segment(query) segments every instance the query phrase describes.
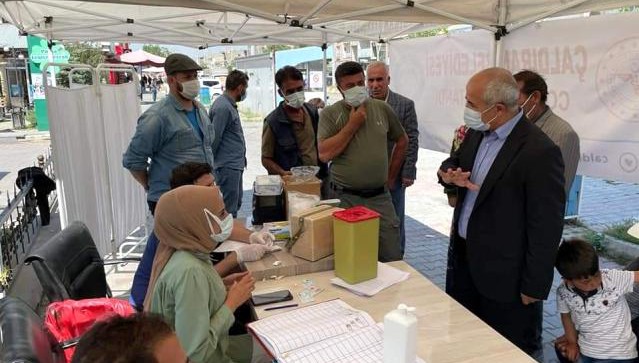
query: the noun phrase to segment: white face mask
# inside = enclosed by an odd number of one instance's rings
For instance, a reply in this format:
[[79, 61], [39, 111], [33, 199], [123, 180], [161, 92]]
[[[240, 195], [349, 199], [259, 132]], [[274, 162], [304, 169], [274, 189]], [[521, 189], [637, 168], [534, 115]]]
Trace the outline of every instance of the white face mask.
[[182, 82], [180, 82], [180, 83], [182, 87], [182, 91], [179, 93], [185, 98], [191, 100], [195, 99], [199, 94], [200, 88], [199, 81], [196, 79], [188, 81]]
[[344, 98], [346, 103], [353, 107], [357, 107], [364, 103], [368, 97], [368, 92], [364, 86], [356, 86], [344, 91], [343, 90]]
[[[530, 120], [530, 116], [535, 108], [536, 106], [536, 104], [534, 104], [532, 108], [527, 112], [526, 113], [526, 118]], [[531, 100], [532, 94], [531, 94], [521, 106], [522, 110], [524, 109], [526, 104]]]
[[284, 96], [287, 105], [294, 108], [298, 109], [302, 107], [305, 101], [305, 96], [304, 91], [300, 91], [289, 95]]
[[[210, 236], [215, 242], [220, 243], [228, 239], [232, 232], [233, 228], [233, 218], [232, 214], [227, 214], [224, 220], [220, 220], [217, 216], [205, 208], [204, 213], [211, 232]], [[220, 228], [221, 232], [216, 234], [211, 221], [211, 218], [217, 223]]]
[[470, 128], [477, 131], [488, 131], [490, 127], [490, 123], [492, 123], [497, 117], [497, 115], [489, 121], [485, 123], [481, 120], [481, 115], [494, 107], [494, 105], [481, 112], [472, 109], [467, 106], [464, 111], [464, 123]]

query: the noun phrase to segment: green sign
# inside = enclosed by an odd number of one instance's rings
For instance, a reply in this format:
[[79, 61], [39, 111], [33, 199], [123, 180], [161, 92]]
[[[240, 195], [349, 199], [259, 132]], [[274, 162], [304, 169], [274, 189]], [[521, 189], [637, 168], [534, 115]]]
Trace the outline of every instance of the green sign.
[[[46, 39], [41, 39], [39, 44], [31, 46], [29, 53], [29, 59], [34, 63], [39, 64], [39, 68], [41, 71], [44, 69], [44, 65], [49, 61], [49, 50], [48, 43]], [[53, 54], [53, 63], [67, 63], [70, 57], [70, 53], [66, 50], [62, 44], [57, 44], [52, 46], [51, 51]]]

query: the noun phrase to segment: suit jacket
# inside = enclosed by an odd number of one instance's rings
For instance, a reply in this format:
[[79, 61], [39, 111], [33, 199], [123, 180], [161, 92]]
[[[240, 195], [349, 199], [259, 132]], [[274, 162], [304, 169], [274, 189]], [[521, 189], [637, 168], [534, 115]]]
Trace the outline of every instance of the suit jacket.
[[[539, 299], [546, 299], [552, 284], [556, 251], [562, 235], [565, 200], [563, 171], [564, 167], [560, 150], [541, 130], [522, 117], [506, 140], [496, 157], [481, 187], [468, 223], [466, 249], [469, 270], [473, 281], [479, 293], [494, 301], [509, 302], [520, 299], [520, 293]], [[484, 134], [470, 129], [459, 150], [442, 163], [441, 170], [460, 167], [465, 171], [472, 170], [477, 151]], [[456, 238], [460, 214], [467, 189], [459, 187], [459, 198], [454, 214], [451, 242]]]
[[[400, 174], [401, 177], [416, 180], [416, 163], [418, 158], [419, 144], [419, 134], [418, 123], [415, 109], [414, 102], [408, 98], [389, 90], [387, 102], [398, 117], [409, 139], [406, 155]], [[390, 156], [394, 146], [394, 140], [389, 140], [388, 146]]]
[[579, 137], [570, 124], [552, 112], [550, 108], [546, 106], [546, 111], [543, 112], [538, 119], [532, 122], [537, 126], [560, 148], [565, 166], [564, 174], [565, 182], [565, 190], [567, 194], [570, 191], [577, 169], [580, 158], [580, 142]]

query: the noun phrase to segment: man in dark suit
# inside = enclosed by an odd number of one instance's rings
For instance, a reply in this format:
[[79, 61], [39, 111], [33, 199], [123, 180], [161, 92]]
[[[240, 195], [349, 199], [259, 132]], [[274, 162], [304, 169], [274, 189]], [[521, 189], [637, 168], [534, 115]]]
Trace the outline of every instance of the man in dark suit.
[[546, 299], [551, 287], [556, 251], [562, 235], [565, 198], [563, 173], [564, 167], [559, 148], [540, 130], [526, 120], [517, 103], [518, 87], [511, 73], [503, 68], [490, 68], [475, 74], [469, 81], [466, 88], [466, 107], [463, 119], [470, 129], [459, 150], [443, 162], [438, 173], [442, 184], [459, 187], [459, 196], [455, 209], [451, 234], [452, 249], [449, 254], [448, 293], [496, 330], [527, 353], [534, 356], [541, 353], [542, 300]]
[[[387, 102], [391, 107], [400, 121], [408, 137], [408, 146], [405, 158], [400, 170], [400, 175], [396, 180], [395, 185], [389, 185], [390, 192], [395, 210], [399, 220], [400, 241], [402, 256], [405, 251], [405, 190], [413, 184], [416, 178], [416, 163], [418, 158], [419, 144], [419, 136], [418, 123], [414, 103], [411, 99], [390, 90], [389, 86], [390, 82], [390, 78], [388, 66], [383, 62], [373, 62], [366, 68], [367, 78], [367, 84], [371, 97]], [[392, 153], [395, 144], [392, 139], [388, 141], [388, 152], [389, 158]]]

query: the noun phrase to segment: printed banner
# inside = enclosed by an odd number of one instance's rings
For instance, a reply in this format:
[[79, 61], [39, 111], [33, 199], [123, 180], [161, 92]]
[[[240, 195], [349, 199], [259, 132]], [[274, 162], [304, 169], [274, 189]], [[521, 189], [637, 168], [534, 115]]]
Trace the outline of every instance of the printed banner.
[[[639, 22], [639, 14], [628, 13], [539, 22], [514, 31], [503, 39], [502, 66], [514, 72], [524, 69], [535, 70], [545, 77], [549, 87], [548, 104], [554, 112], [569, 122], [581, 138], [581, 158], [578, 173], [590, 176], [639, 183], [639, 34], [636, 30]], [[454, 129], [461, 124], [466, 82], [473, 73], [492, 65], [492, 34], [484, 31], [473, 32], [392, 42], [390, 48], [391, 88], [415, 101], [420, 128], [420, 147], [449, 152]]]

